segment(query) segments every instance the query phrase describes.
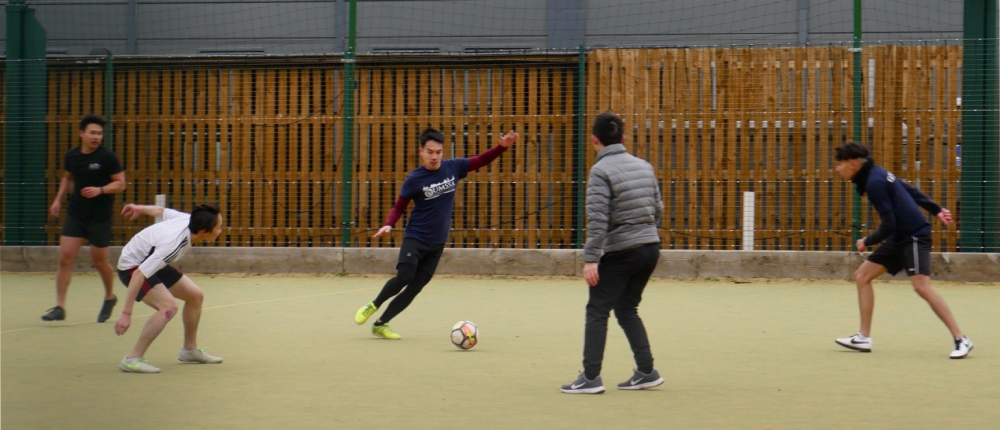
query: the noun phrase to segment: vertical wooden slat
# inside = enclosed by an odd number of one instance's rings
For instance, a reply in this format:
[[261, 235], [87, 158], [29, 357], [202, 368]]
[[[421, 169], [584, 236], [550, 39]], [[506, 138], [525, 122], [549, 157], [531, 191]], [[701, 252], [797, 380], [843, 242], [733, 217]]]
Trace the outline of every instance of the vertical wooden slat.
[[[513, 89], [506, 85], [502, 75], [510, 73], [510, 69], [492, 68], [488, 74], [482, 77], [483, 84], [489, 83], [490, 87], [483, 89], [483, 96], [487, 98], [491, 109], [491, 120], [488, 129], [480, 130], [482, 142], [488, 145], [490, 133], [496, 134], [498, 130], [503, 130], [507, 125], [503, 115], [515, 113], [504, 93], [513, 93]], [[493, 210], [476, 211], [484, 216], [488, 216], [494, 219], [508, 220], [509, 206], [505, 208], [501, 199], [503, 182], [508, 180], [506, 173], [503, 168], [504, 163], [499, 163], [495, 166], [491, 166], [490, 170], [494, 173], [488, 187], [479, 187], [483, 203], [487, 204]], [[499, 229], [491, 231], [490, 243], [503, 248], [509, 244], [502, 243]]]
[[[947, 187], [947, 195], [942, 204], [956, 213], [960, 174], [960, 167], [957, 161], [958, 127], [961, 117], [961, 111], [957, 106], [957, 98], [961, 93], [959, 72], [962, 64], [962, 46], [950, 46], [946, 48], [947, 62], [947, 91], [944, 98], [946, 112], [945, 119], [947, 132], [947, 170], [942, 179]], [[957, 240], [958, 236], [956, 227], [950, 227], [946, 230], [948, 239], [947, 248], [941, 251], [957, 251]]]
[[805, 193], [804, 198], [804, 227], [807, 232], [803, 235], [807, 247], [811, 247], [818, 239], [818, 214], [816, 210], [816, 203], [820, 198], [816, 185], [820, 177], [817, 161], [817, 147], [819, 142], [816, 138], [818, 134], [816, 123], [817, 119], [817, 103], [816, 76], [814, 72], [817, 68], [817, 50], [805, 50], [802, 71], [799, 75], [802, 80], [803, 102], [804, 116], [806, 123], [804, 128], [805, 136], [803, 143], [805, 147], [805, 161], [803, 167], [805, 175], [803, 176]]
[[357, 95], [357, 111], [359, 115], [356, 127], [355, 163], [357, 164], [353, 178], [356, 184], [352, 187], [355, 191], [354, 203], [356, 218], [352, 220], [355, 226], [351, 228], [352, 240], [365, 240], [357, 235], [360, 226], [370, 217], [371, 205], [368, 199], [371, 195], [372, 179], [370, 164], [373, 160], [371, 156], [372, 139], [371, 130], [373, 123], [371, 113], [373, 80], [372, 75], [374, 71], [370, 69], [360, 69], [357, 74], [359, 85]]
[[[411, 148], [420, 148], [409, 143], [415, 141], [414, 136], [408, 136], [407, 132], [412, 133], [407, 126], [405, 119], [406, 111], [406, 102], [403, 97], [408, 79], [409, 70], [394, 70], [395, 80], [395, 88], [392, 100], [395, 120], [395, 146], [398, 150], [394, 159], [394, 170], [397, 174], [408, 172], [412, 166], [416, 165], [410, 155], [415, 153]], [[397, 232], [402, 232], [408, 215], [404, 215], [396, 225]], [[401, 188], [403, 181], [398, 179], [395, 187], [397, 191]], [[397, 233], [395, 237], [397, 241], [401, 240], [403, 234]]]
[[[386, 70], [381, 68], [374, 68], [372, 72], [371, 100], [369, 110], [372, 117], [372, 130], [370, 148], [370, 160], [367, 168], [371, 170], [371, 179], [370, 195], [363, 197], [367, 202], [370, 208], [366, 218], [359, 220], [358, 226], [364, 231], [366, 224], [368, 229], [379, 229], [387, 213], [382, 209], [391, 203], [391, 193], [384, 185], [384, 179], [381, 175], [383, 160], [389, 155], [386, 151], [387, 147], [385, 116], [387, 114], [383, 111], [384, 101], [383, 88], [385, 84], [385, 76]], [[368, 233], [363, 234], [359, 233], [360, 239], [367, 242]]]
[[[714, 160], [721, 175], [704, 175], [702, 194], [708, 194], [713, 191], [721, 196], [721, 203], [715, 206], [705, 196], [698, 200], [698, 207], [712, 207], [712, 218], [717, 219], [718, 232], [705, 222], [704, 230], [699, 229], [698, 234], [711, 236], [710, 241], [699, 242], [699, 248], [704, 249], [708, 248], [710, 243], [717, 246], [723, 243], [726, 237], [737, 230], [735, 222], [738, 217], [729, 215], [742, 210], [738, 203], [742, 200], [741, 190], [736, 184], [744, 185], [750, 178], [747, 165], [751, 158], [744, 156], [748, 142], [749, 114], [751, 98], [748, 90], [753, 84], [749, 71], [748, 50], [715, 48], [713, 58], [718, 81], [726, 81], [717, 87], [725, 89], [717, 94], [716, 110], [724, 110], [723, 124], [716, 123], [716, 127], [723, 127], [725, 139], [716, 142], [715, 148], [716, 154], [715, 160], [701, 156], [701, 163], [690, 166], [694, 171], [704, 170]], [[702, 111], [712, 111], [711, 60], [705, 60], [706, 72], [703, 79], [706, 83], [703, 93]], [[707, 120], [703, 127], [710, 127]], [[693, 209], [693, 213], [698, 213], [699, 209]]]

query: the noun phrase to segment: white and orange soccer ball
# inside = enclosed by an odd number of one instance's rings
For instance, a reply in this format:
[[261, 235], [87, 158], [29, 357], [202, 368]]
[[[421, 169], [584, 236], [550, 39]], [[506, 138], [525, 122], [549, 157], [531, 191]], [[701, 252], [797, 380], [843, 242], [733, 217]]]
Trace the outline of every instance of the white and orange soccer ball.
[[463, 320], [456, 323], [453, 327], [451, 333], [451, 342], [458, 348], [465, 350], [473, 348], [478, 342], [478, 329], [475, 323]]

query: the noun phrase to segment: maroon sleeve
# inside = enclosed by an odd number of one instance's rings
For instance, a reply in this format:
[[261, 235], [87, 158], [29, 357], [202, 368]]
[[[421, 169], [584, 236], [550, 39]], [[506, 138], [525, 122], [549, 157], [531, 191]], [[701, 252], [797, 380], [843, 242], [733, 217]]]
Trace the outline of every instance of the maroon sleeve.
[[501, 145], [497, 145], [477, 156], [469, 158], [470, 162], [469, 171], [474, 171], [489, 164], [501, 155], [507, 148]]
[[411, 200], [399, 195], [383, 226], [394, 226], [395, 224], [401, 217], [406, 208], [409, 204]]

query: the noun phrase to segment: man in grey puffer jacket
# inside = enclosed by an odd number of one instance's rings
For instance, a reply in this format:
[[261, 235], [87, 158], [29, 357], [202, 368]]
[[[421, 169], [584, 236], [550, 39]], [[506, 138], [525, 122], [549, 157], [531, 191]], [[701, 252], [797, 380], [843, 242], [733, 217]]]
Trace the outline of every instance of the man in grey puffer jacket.
[[644, 289], [658, 262], [660, 246], [658, 230], [663, 210], [661, 195], [652, 166], [647, 162], [628, 153], [624, 146], [624, 122], [611, 112], [597, 116], [592, 128], [591, 140], [598, 154], [587, 183], [586, 209], [588, 220], [587, 240], [584, 250], [584, 277], [589, 286], [589, 300], [587, 305], [583, 371], [573, 383], [561, 386], [563, 393], [595, 394], [605, 392], [600, 376], [607, 333], [607, 320], [612, 309], [630, 344], [637, 366], [630, 380], [618, 384], [618, 389], [637, 390], [658, 386], [664, 382], [655, 369], [646, 331], [637, 310]]

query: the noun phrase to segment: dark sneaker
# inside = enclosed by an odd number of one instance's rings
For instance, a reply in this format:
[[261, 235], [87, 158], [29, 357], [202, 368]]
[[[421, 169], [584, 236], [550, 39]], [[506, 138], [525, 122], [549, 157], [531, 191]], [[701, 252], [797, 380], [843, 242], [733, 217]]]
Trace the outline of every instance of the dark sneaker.
[[635, 369], [633, 376], [628, 380], [617, 385], [618, 389], [623, 390], [638, 390], [655, 387], [663, 384], [664, 380], [660, 376], [657, 370], [653, 369], [650, 374], [645, 374]]
[[581, 372], [576, 380], [569, 384], [560, 386], [563, 393], [574, 394], [599, 394], [605, 391], [600, 375], [593, 380], [588, 380], [586, 377], [584, 372]]
[[63, 308], [57, 306], [48, 310], [47, 313], [40, 318], [45, 321], [61, 321], [65, 319], [65, 312]]
[[112, 312], [117, 302], [117, 298], [116, 296], [111, 299], [104, 301], [97, 319], [97, 323], [102, 323], [106, 321], [110, 318]]

